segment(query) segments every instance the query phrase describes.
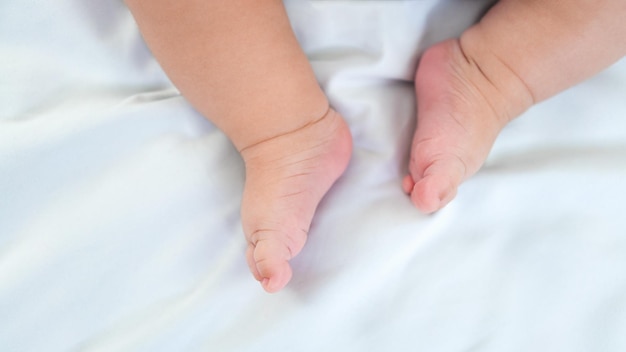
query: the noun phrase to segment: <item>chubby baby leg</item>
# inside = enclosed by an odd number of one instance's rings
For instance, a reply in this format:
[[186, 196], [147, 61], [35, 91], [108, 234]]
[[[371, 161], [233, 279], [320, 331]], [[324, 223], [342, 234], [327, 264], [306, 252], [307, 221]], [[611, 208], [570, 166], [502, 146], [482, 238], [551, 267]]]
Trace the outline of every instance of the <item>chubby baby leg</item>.
[[501, 129], [512, 119], [519, 115], [536, 102], [543, 100], [581, 81], [613, 63], [626, 53], [626, 38], [623, 34], [626, 27], [621, 19], [626, 15], [626, 2], [619, 0], [586, 1], [501, 0], [484, 17], [480, 22], [466, 31], [460, 38], [440, 43], [427, 50], [421, 59], [416, 76], [416, 90], [418, 105], [418, 120], [411, 151], [409, 174], [403, 181], [403, 187], [418, 208], [428, 213], [438, 210], [453, 199], [461, 182], [475, 173], [481, 167]]
[[303, 247], [316, 208], [321, 199], [346, 168], [351, 154], [352, 142], [349, 130], [342, 117], [329, 107], [328, 101], [317, 83], [315, 76], [291, 29], [281, 0], [212, 0], [208, 1], [126, 0], [146, 41], [168, 75], [192, 105], [225, 133], [240, 152], [246, 166], [246, 178], [241, 210], [242, 227], [248, 242], [247, 259], [251, 272], [267, 291], [275, 292], [283, 288], [292, 277], [289, 262]]

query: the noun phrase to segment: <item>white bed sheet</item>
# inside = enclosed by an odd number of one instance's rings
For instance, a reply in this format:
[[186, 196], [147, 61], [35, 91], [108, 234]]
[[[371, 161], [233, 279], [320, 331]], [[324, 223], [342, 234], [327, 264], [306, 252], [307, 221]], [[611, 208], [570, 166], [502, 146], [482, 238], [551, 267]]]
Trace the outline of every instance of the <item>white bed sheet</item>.
[[321, 204], [304, 251], [294, 261], [294, 280], [280, 294], [265, 294], [247, 271], [238, 211], [244, 177], [242, 161], [222, 133], [193, 110], [174, 89], [144, 45], [130, 14], [119, 0], [10, 0], [0, 3], [0, 351], [626, 351], [626, 112], [626, 60], [531, 110], [504, 129], [483, 169], [461, 187], [457, 199], [439, 213], [426, 217], [413, 208], [400, 187], [416, 112], [411, 80], [420, 52], [432, 43], [457, 34], [478, 17], [487, 4], [479, 1], [286, 1], [293, 26], [331, 102], [350, 122], [356, 148], [347, 172]]

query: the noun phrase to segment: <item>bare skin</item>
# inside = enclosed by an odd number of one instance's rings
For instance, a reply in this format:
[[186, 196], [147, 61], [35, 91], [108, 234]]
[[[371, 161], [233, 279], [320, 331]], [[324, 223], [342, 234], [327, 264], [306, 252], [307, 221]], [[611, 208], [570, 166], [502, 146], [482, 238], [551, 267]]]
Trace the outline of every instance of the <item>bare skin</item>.
[[626, 54], [626, 26], [623, 19], [626, 14], [626, 2], [619, 0], [577, 0], [573, 1], [517, 0], [501, 0], [475, 25], [464, 32], [461, 38], [440, 43], [429, 49], [423, 56], [416, 75], [416, 90], [418, 105], [418, 122], [413, 141], [408, 175], [403, 181], [403, 186], [417, 208], [427, 213], [437, 211], [453, 199], [461, 182], [476, 173], [484, 162], [498, 134], [505, 125], [534, 104], [546, 99], [599, 72]]
[[275, 292], [283, 288], [291, 278], [292, 272], [288, 261], [299, 253], [303, 246], [317, 205], [348, 165], [352, 149], [352, 140], [348, 127], [341, 116], [332, 109], [317, 82], [312, 70], [291, 29], [281, 0], [216, 0], [206, 1], [154, 0], [127, 0], [128, 5], [153, 53], [176, 86], [195, 108], [223, 131], [240, 152], [246, 167], [246, 180], [241, 209], [242, 227], [249, 244], [246, 255], [250, 270], [266, 291]]
[[[246, 256], [251, 272], [267, 292], [276, 292], [289, 283], [292, 273], [289, 261], [302, 250], [317, 204], [347, 167], [352, 149], [350, 132], [343, 118], [330, 107], [291, 29], [281, 0], [126, 0], [146, 41], [168, 75], [194, 107], [222, 130], [239, 150], [246, 166], [246, 181], [241, 208], [242, 226], [248, 242]], [[626, 13], [626, 3], [622, 0], [502, 0], [476, 25], [466, 31], [461, 38], [437, 44], [424, 54], [416, 75], [418, 123], [411, 152], [410, 172], [403, 181], [403, 187], [417, 207], [427, 213], [438, 210], [453, 199], [460, 183], [480, 168], [500, 130], [511, 120], [532, 105], [598, 72], [626, 54], [623, 18]]]

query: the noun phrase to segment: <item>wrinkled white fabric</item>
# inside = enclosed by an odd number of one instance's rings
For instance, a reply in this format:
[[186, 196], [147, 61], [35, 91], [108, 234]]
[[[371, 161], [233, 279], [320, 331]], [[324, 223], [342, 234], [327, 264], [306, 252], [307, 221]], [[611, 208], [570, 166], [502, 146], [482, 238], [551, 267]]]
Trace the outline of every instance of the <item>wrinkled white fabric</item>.
[[504, 129], [483, 169], [460, 188], [457, 200], [431, 217], [420, 214], [401, 191], [400, 182], [405, 171], [416, 108], [412, 80], [420, 53], [432, 43], [456, 35], [473, 22], [488, 5], [485, 1], [286, 1], [293, 27], [333, 105], [347, 118], [354, 136], [355, 151], [348, 170], [320, 205], [307, 245], [294, 262], [294, 279], [282, 293], [266, 295], [248, 272], [244, 258], [245, 243], [239, 224], [239, 206], [244, 178], [243, 164], [228, 140], [177, 93], [146, 48], [132, 18], [120, 0], [11, 0], [0, 3], [0, 351], [626, 351], [626, 146], [626, 61], [620, 62], [599, 75], [534, 108]]

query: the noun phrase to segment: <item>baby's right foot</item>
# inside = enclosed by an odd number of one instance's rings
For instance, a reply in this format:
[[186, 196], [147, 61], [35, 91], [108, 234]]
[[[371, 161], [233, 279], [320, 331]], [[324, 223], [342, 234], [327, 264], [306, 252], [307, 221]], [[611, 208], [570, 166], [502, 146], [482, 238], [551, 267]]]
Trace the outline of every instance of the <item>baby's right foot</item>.
[[241, 212], [243, 229], [248, 241], [247, 258], [250, 270], [266, 291], [275, 292], [283, 288], [291, 278], [292, 271], [288, 261], [299, 253], [305, 243], [311, 222], [318, 203], [345, 170], [351, 157], [352, 141], [349, 129], [341, 116], [330, 108], [323, 117], [289, 133], [284, 134], [240, 150], [246, 166], [246, 179]]
[[[412, 203], [426, 214], [440, 209], [453, 199], [461, 182], [475, 173], [483, 164], [498, 134], [507, 123], [532, 104], [532, 98], [517, 77], [511, 74], [510, 69], [495, 61], [481, 62], [482, 68], [463, 47], [460, 40], [452, 39], [438, 44], [428, 49], [422, 57], [416, 76], [416, 89], [418, 108], [417, 125], [411, 150], [409, 173], [403, 181], [403, 188], [411, 197]], [[482, 43], [469, 36], [470, 44]]]

